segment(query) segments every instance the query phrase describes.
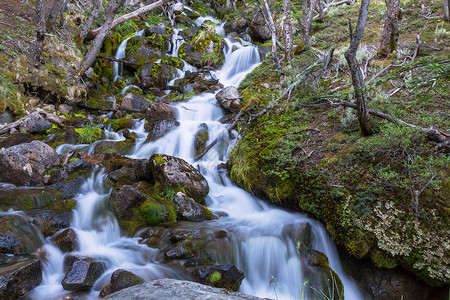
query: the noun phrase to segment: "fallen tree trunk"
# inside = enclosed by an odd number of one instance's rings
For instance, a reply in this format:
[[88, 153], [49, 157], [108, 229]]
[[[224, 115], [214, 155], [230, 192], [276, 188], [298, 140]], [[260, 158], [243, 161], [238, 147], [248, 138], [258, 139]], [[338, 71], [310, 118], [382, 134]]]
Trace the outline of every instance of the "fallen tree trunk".
[[122, 59], [118, 59], [113, 57], [107, 56], [98, 55], [97, 58], [103, 59], [115, 62], [120, 62], [125, 64], [134, 65], [142, 65], [138, 63], [137, 63]]
[[[160, 0], [158, 1], [138, 9], [128, 14], [123, 15], [114, 20], [111, 25], [110, 29], [111, 29], [124, 22], [125, 22], [130, 19], [135, 18], [156, 8], [162, 6], [165, 2], [164, 0]], [[100, 33], [102, 29], [105, 25], [103, 26], [93, 30], [88, 33], [85, 40], [89, 41], [93, 39]]]

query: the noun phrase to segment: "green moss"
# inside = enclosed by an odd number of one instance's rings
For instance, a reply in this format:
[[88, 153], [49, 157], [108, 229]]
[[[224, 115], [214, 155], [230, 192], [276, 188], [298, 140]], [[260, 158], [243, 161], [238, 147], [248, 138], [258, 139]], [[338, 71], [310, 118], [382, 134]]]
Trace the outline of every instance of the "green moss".
[[123, 118], [119, 119], [115, 119], [110, 122], [110, 124], [113, 130], [117, 132], [118, 131], [122, 129], [128, 129], [133, 127], [133, 120], [129, 118]]
[[147, 201], [142, 204], [140, 209], [145, 221], [149, 225], [157, 225], [161, 223], [164, 219], [165, 211], [164, 206], [158, 203], [154, 203]]
[[156, 155], [158, 156], [154, 156], [156, 157], [154, 158], [157, 165], [157, 166], [161, 166], [160, 165], [165, 163], [167, 161], [160, 155]]
[[382, 268], [387, 268], [389, 269], [393, 268], [397, 266], [397, 261], [390, 254], [378, 249], [372, 249], [370, 252], [370, 257], [372, 261], [377, 267]]
[[216, 271], [215, 271], [211, 274], [210, 278], [210, 282], [212, 286], [213, 285], [217, 282], [221, 280], [221, 276], [220, 272]]

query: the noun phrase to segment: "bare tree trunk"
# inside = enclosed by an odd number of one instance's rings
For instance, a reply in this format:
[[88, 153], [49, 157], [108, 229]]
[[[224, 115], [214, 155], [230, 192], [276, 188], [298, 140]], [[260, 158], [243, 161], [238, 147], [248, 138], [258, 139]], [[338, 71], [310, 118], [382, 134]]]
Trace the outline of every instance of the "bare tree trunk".
[[276, 54], [276, 42], [277, 44], [276, 30], [271, 13], [268, 5], [267, 0], [263, 0], [267, 17], [268, 24], [271, 31], [272, 37], [272, 56], [277, 68], [281, 70], [281, 66], [278, 58]]
[[36, 0], [36, 14], [37, 22], [36, 39], [36, 43], [34, 57], [35, 61], [43, 63], [44, 61], [43, 50], [43, 46], [45, 39], [46, 24], [44, 7], [43, 0]]
[[285, 17], [283, 25], [284, 34], [285, 46], [285, 59], [287, 62], [291, 60], [291, 56], [293, 47], [292, 30], [292, 26], [291, 22], [290, 11], [291, 1], [289, 0], [284, 0], [284, 17]]
[[443, 0], [444, 2], [444, 15], [446, 20], [450, 21], [450, 0]]
[[103, 26], [102, 26], [100, 31], [92, 43], [91, 47], [85, 55], [81, 67], [81, 73], [85, 72], [94, 62], [96, 58], [97, 54], [101, 47], [103, 42], [106, 37], [110, 32], [116, 11], [123, 4], [124, 0], [111, 0], [105, 10], [106, 19]]
[[[305, 46], [310, 44], [310, 38], [309, 36], [311, 24], [314, 16], [314, 12], [316, 11], [317, 3], [318, 0], [303, 0], [302, 14], [301, 39], [305, 45]], [[308, 9], [308, 2], [310, 3], [309, 10]]]
[[57, 22], [58, 16], [60, 16], [62, 10], [64, 9], [63, 6], [65, 2], [64, 0], [56, 0], [53, 5], [50, 13], [48, 21], [51, 25], [55, 25]]
[[378, 57], [387, 57], [392, 51], [396, 50], [399, 36], [398, 19], [398, 14], [400, 6], [400, 0], [385, 0], [387, 8], [386, 17], [384, 24], [383, 32], [380, 44], [378, 51]]
[[265, 12], [265, 18], [267, 25], [268, 25], [271, 32], [272, 48], [272, 57], [278, 69], [282, 69], [278, 58], [276, 54], [276, 47], [277, 43], [276, 30], [273, 20], [271, 12], [268, 5], [267, 0], [263, 0], [263, 5], [265, 9], [263, 12], [263, 15]]
[[363, 76], [356, 60], [356, 52], [360, 44], [363, 35], [368, 13], [368, 7], [371, 0], [361, 0], [361, 6], [355, 31], [353, 35], [350, 19], [349, 21], [349, 25], [351, 41], [349, 47], [345, 53], [345, 57], [349, 65], [352, 77], [352, 81], [354, 88], [355, 96], [357, 104], [357, 115], [361, 131], [363, 135], [369, 135], [373, 133], [372, 125], [369, 119], [369, 111], [367, 102], [367, 98], [364, 92], [365, 86]]
[[80, 34], [80, 38], [83, 39], [86, 37], [94, 21], [97, 17], [99, 13], [100, 10], [101, 0], [93, 0], [92, 6], [92, 10], [90, 14], [88, 16], [81, 30]]

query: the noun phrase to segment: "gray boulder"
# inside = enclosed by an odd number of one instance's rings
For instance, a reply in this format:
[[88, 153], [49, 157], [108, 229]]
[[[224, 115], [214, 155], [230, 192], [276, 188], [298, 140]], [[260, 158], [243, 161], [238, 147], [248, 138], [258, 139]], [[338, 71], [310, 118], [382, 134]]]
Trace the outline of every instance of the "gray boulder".
[[74, 291], [84, 290], [92, 288], [96, 280], [105, 272], [106, 268], [105, 262], [94, 258], [71, 255], [65, 257], [64, 262], [64, 269], [67, 273], [61, 283], [65, 290]]
[[10, 147], [7, 149], [0, 149], [0, 171], [0, 181], [11, 183], [18, 185], [32, 185], [36, 186], [43, 185], [43, 173], [52, 166], [56, 166], [60, 164], [60, 159], [55, 150], [46, 144], [40, 141], [33, 141], [31, 142]]
[[38, 112], [33, 112], [25, 118], [24, 118], [22, 123], [19, 126], [19, 131], [23, 132], [34, 133], [42, 132], [52, 127], [52, 124], [47, 120]]
[[197, 203], [191, 199], [185, 194], [179, 191], [173, 198], [173, 202], [177, 213], [177, 217], [179, 220], [196, 221], [198, 222], [208, 220], [214, 219], [212, 212], [207, 208]]
[[131, 272], [122, 269], [118, 269], [112, 273], [110, 282], [107, 283], [102, 289], [99, 295], [100, 298], [106, 297], [106, 296], [111, 294], [129, 287], [144, 283], [145, 280]]
[[209, 192], [209, 187], [207, 181], [199, 171], [182, 159], [164, 154], [155, 154], [150, 157], [149, 163], [155, 180], [161, 183], [164, 188], [179, 188], [184, 190], [186, 194], [199, 203]]
[[248, 32], [252, 40], [256, 42], [264, 42], [270, 39], [271, 39], [271, 32], [269, 27], [266, 23], [265, 19], [262, 13], [263, 12], [258, 12], [253, 18], [250, 22]]
[[184, 281], [172, 279], [161, 279], [152, 281], [125, 289], [109, 296], [103, 299], [118, 300], [126, 299], [141, 300], [158, 300], [162, 299], [169, 300], [177, 300], [181, 299], [188, 300], [200, 299], [209, 300], [257, 300], [262, 298], [251, 296], [236, 292], [232, 292], [188, 281]]
[[42, 265], [40, 260], [32, 258], [26, 257], [1, 266], [0, 269], [0, 299], [17, 299], [24, 295], [40, 284], [42, 281]]
[[129, 93], [124, 96], [122, 100], [121, 107], [126, 110], [145, 110], [149, 107], [149, 103], [144, 97], [130, 93]]
[[42, 244], [39, 232], [31, 225], [27, 222], [23, 214], [13, 213], [4, 214], [0, 214], [0, 252], [3, 253], [19, 255], [22, 254], [30, 254], [36, 251]]
[[242, 104], [242, 97], [239, 93], [236, 87], [232, 86], [228, 86], [223, 89], [217, 93], [215, 97], [216, 97], [217, 101], [226, 109], [233, 112], [238, 112]]
[[247, 29], [249, 25], [249, 21], [247, 19], [243, 18], [238, 18], [236, 19], [225, 23], [224, 28], [227, 34], [233, 32], [238, 34], [243, 32]]
[[44, 236], [45, 237], [53, 235], [60, 230], [69, 227], [72, 219], [72, 211], [55, 210], [45, 209], [33, 209], [35, 210], [26, 211], [27, 219], [29, 223], [37, 227]]
[[147, 123], [145, 128], [149, 133], [148, 140], [154, 140], [162, 136], [174, 127], [179, 126], [179, 122], [175, 121], [177, 116], [175, 110], [171, 106], [164, 103], [158, 103], [156, 104], [150, 104], [148, 108], [148, 112], [146, 118]]

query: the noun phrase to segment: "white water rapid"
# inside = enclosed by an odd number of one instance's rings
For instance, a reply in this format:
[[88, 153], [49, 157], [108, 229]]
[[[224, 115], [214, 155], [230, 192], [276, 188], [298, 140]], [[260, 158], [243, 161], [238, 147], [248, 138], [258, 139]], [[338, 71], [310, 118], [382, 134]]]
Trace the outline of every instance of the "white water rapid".
[[[215, 220], [198, 223], [198, 227], [216, 228], [227, 231], [229, 243], [217, 251], [217, 264], [235, 264], [246, 276], [239, 291], [251, 295], [281, 299], [313, 299], [311, 292], [306, 291], [305, 284], [313, 281], [314, 274], [306, 274], [302, 256], [297, 252], [301, 241], [296, 230], [310, 224], [311, 230], [312, 248], [326, 254], [331, 268], [336, 272], [344, 283], [345, 299], [358, 300], [363, 298], [353, 280], [343, 272], [336, 249], [323, 226], [317, 221], [313, 220], [302, 214], [289, 212], [269, 205], [236, 186], [226, 175], [219, 165], [227, 161], [228, 156], [237, 139], [237, 132], [227, 133], [226, 125], [217, 121], [225, 114], [212, 93], [204, 93], [182, 103], [173, 104], [177, 111], [180, 125], [156, 141], [145, 143], [146, 135], [143, 122], [136, 121], [133, 131], [138, 135], [136, 147], [128, 157], [148, 159], [153, 153], [162, 153], [182, 158], [199, 168], [209, 183], [210, 191], [205, 201], [210, 210], [224, 212], [228, 215]], [[126, 269], [147, 280], [167, 277], [176, 278], [186, 278], [157, 259], [158, 250], [138, 243], [139, 238], [130, 238], [121, 235], [119, 226], [109, 206], [108, 199], [110, 190], [104, 187], [105, 175], [102, 170], [95, 170], [92, 175], [85, 183], [75, 198], [78, 202], [71, 227], [77, 232], [81, 249], [73, 254], [100, 258], [108, 262], [106, 271], [97, 281], [91, 291], [79, 297], [83, 299], [96, 299], [103, 286], [110, 278], [113, 271], [119, 268]], [[258, 50], [254, 46], [226, 39], [225, 63], [221, 69], [211, 73], [226, 86], [238, 86], [245, 76], [255, 68], [260, 62]], [[60, 299], [69, 293], [62, 288], [61, 283], [63, 276], [63, 253], [48, 242], [45, 246], [47, 260], [44, 264], [44, 282], [28, 295], [31, 299]], [[209, 142], [218, 137], [219, 141], [199, 162], [194, 162], [193, 155], [194, 136], [201, 124], [206, 124], [209, 132]], [[175, 56], [180, 44], [178, 31], [175, 31], [176, 38], [171, 54]], [[126, 39], [117, 50], [116, 57], [120, 56], [126, 47]], [[117, 140], [123, 138], [119, 135], [110, 137]]]

